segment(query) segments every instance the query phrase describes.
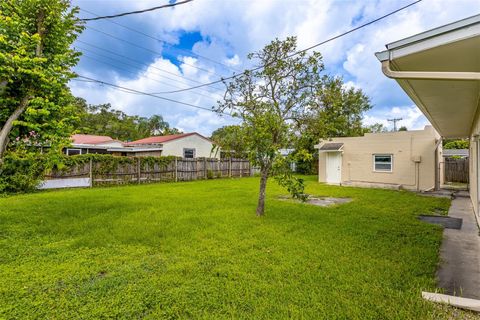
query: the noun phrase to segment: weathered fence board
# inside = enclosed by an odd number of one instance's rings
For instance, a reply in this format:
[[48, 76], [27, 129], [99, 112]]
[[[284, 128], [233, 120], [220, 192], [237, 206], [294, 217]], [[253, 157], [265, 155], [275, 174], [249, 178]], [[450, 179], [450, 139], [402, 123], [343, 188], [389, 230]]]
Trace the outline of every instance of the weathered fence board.
[[444, 178], [446, 182], [452, 182], [469, 183], [469, 162], [468, 158], [455, 159], [453, 158], [445, 158], [445, 163], [444, 167], [445, 173], [445, 178]]
[[[249, 161], [244, 159], [226, 159], [204, 158], [189, 159], [185, 158], [177, 158], [168, 164], [152, 163], [145, 163], [141, 164], [139, 159], [131, 163], [118, 163], [115, 167], [110, 170], [102, 169], [102, 163], [93, 161], [85, 164], [79, 164], [65, 170], [57, 170], [52, 172], [45, 177], [47, 181], [62, 179], [72, 179], [87, 178], [90, 182], [91, 186], [100, 185], [112, 185], [138, 183], [161, 182], [189, 181], [203, 179], [212, 179], [230, 177], [244, 177], [251, 176], [253, 171]], [[58, 185], [54, 183], [48, 183], [43, 185], [53, 186]]]

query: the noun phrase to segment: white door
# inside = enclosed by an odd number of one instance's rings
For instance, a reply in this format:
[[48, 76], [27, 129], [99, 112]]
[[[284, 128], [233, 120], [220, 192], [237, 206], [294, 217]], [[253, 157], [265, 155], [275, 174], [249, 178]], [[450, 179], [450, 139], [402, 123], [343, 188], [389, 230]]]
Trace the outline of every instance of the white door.
[[341, 182], [341, 174], [342, 156], [341, 152], [327, 152], [326, 161], [326, 182], [329, 183], [336, 184], [340, 184]]

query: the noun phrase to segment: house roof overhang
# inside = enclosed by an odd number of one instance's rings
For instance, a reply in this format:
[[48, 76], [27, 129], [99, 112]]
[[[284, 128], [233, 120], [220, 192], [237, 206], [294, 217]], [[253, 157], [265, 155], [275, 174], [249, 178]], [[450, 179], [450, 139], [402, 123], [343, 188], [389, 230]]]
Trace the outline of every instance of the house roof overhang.
[[469, 137], [479, 108], [480, 98], [480, 14], [472, 17], [447, 25], [386, 45], [387, 50], [375, 54], [382, 63], [382, 69], [385, 75], [396, 80], [402, 88], [421, 110], [439, 133], [444, 137], [449, 138]]
[[159, 147], [111, 147], [107, 149], [107, 151], [112, 152], [150, 152], [163, 151], [163, 148]]
[[162, 145], [152, 147], [147, 146], [121, 147], [115, 147], [102, 145], [90, 144], [73, 144], [68, 148], [79, 149], [102, 149], [111, 152], [147, 152], [162, 151], [163, 149]]
[[342, 143], [325, 143], [322, 145], [315, 146], [319, 148], [319, 152], [342, 152], [344, 144]]

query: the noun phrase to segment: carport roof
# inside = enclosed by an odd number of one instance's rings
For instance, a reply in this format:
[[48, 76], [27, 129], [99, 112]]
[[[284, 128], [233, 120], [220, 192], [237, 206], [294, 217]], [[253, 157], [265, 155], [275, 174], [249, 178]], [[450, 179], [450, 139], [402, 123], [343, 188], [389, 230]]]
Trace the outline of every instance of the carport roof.
[[480, 90], [480, 15], [476, 15], [408, 38], [387, 44], [387, 50], [375, 54], [382, 63], [382, 69], [387, 76], [394, 78], [425, 115], [435, 128], [442, 136], [451, 138], [466, 137], [470, 135], [479, 104]]

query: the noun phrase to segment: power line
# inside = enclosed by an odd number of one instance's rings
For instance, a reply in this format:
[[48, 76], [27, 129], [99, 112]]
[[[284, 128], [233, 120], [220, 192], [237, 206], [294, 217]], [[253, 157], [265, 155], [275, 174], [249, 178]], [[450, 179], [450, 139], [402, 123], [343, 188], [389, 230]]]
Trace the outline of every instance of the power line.
[[[287, 57], [289, 58], [317, 47], [342, 37], [375, 23], [397, 13], [410, 7], [424, 0], [417, 0], [407, 5], [402, 7], [361, 25], [357, 27], [351, 29], [338, 35], [334, 36], [316, 44], [309, 47], [305, 49], [295, 52]], [[210, 82], [188, 88], [173, 91], [159, 92], [157, 94], [165, 94], [182, 92], [199, 88], [223, 82], [226, 80], [230, 80], [245, 74], [248, 72], [256, 71], [264, 68], [273, 63], [273, 62], [264, 66], [261, 66], [244, 71], [238, 74], [223, 78]]]
[[[179, 48], [175, 48], [175, 50], [182, 52], [188, 53], [189, 55], [192, 54], [199, 58], [209, 61], [216, 64], [220, 65], [233, 71], [239, 72], [239, 70], [236, 70], [230, 66], [218, 61], [216, 61], [212, 59], [194, 52], [190, 50], [187, 50]], [[115, 21], [111, 20], [105, 20], [108, 22], [119, 26], [136, 33], [142, 35], [146, 37], [163, 43], [167, 43], [167, 42], [163, 40], [139, 30], [119, 23]], [[97, 17], [100, 17], [97, 14], [88, 10], [80, 8], [80, 10], [88, 13]]]
[[[174, 93], [187, 91], [219, 83], [239, 76], [248, 72], [259, 70], [265, 68], [267, 65], [246, 70], [239, 74], [235, 74], [231, 76], [207, 83], [202, 84], [188, 88], [159, 93], [148, 93], [120, 86], [99, 80], [78, 75], [79, 77], [88, 80], [113, 87], [119, 89], [127, 90], [129, 93], [133, 93], [145, 95], [172, 102], [195, 108], [215, 112], [214, 110], [168, 98], [158, 96], [157, 94], [168, 93]], [[307, 51], [324, 44], [332, 41], [356, 31], [386, 18], [418, 3], [423, 0], [418, 0], [373, 20], [335, 36], [302, 50], [295, 52], [287, 57], [291, 57]], [[127, 42], [127, 41], [119, 38], [119, 40]], [[230, 114], [222, 113], [223, 114], [231, 116]], [[100, 31], [98, 32], [105, 33]]]
[[172, 3], [151, 8], [135, 11], [126, 12], [118, 14], [105, 16], [100, 16], [93, 18], [84, 18], [80, 20], [85, 21], [90, 21], [104, 19], [108, 19], [120, 17], [128, 15], [143, 13], [160, 9], [164, 8], [173, 7], [179, 5], [181, 5], [192, 1], [194, 0], [184, 0], [184, 1]]
[[[107, 36], [117, 40], [121, 41], [130, 45], [152, 53], [157, 54], [162, 56], [164, 54], [163, 53], [144, 47], [137, 44], [124, 39], [118, 37], [109, 33], [103, 31], [92, 27], [90, 26], [85, 26], [89, 29]], [[214, 71], [210, 70], [190, 64], [180, 60], [172, 55], [168, 55], [178, 62], [202, 71], [217, 75], [217, 76], [221, 77], [223, 76], [219, 74]]]
[[[160, 71], [182, 79], [190, 81], [194, 83], [201, 83], [200, 81], [196, 80], [183, 76], [181, 76], [173, 72], [164, 69], [158, 68], [158, 67], [141, 62], [139, 60], [135, 59], [129, 57], [115, 52], [95, 45], [81, 40], [76, 40], [76, 41], [81, 43], [108, 53], [128, 60], [140, 65], [158, 70]], [[162, 77], [163, 77], [172, 81], [173, 81], [184, 84], [184, 82], [177, 80], [171, 78], [164, 75], [158, 75]], [[210, 87], [216, 90], [224, 90], [221, 88], [211, 86]], [[86, 51], [88, 51], [93, 52], [93, 51], [87, 49]], [[107, 57], [111, 60], [113, 58]], [[83, 47], [82, 50], [86, 50]], [[95, 54], [99, 55], [101, 54], [96, 53]], [[205, 91], [203, 92], [211, 92], [203, 90]]]
[[227, 116], [234, 117], [233, 116], [227, 113], [222, 112], [218, 112], [210, 108], [203, 107], [188, 103], [173, 99], [159, 96], [155, 94], [144, 92], [138, 90], [125, 87], [114, 84], [100, 80], [80, 75], [76, 75], [80, 78], [94, 82], [104, 85], [123, 90], [128, 93], [133, 93], [148, 96], [167, 101], [179, 104], [198, 109], [209, 111], [215, 113], [220, 113]]
[[[73, 79], [69, 79], [72, 81], [88, 83], [95, 83], [99, 84], [95, 81], [90, 80], [86, 80], [75, 78], [71, 78]], [[129, 91], [117, 88], [113, 88], [119, 91], [131, 94], [138, 95], [142, 95], [142, 94]], [[100, 85], [102, 85], [101, 83]]]
[[[84, 53], [82, 56], [83, 57], [96, 61], [103, 64], [108, 65], [119, 70], [122, 70], [131, 74], [140, 76], [138, 77], [149, 79], [156, 82], [176, 88], [181, 88], [178, 86], [174, 85], [167, 82], [161, 81], [157, 79], [155, 79], [146, 75], [138, 74], [137, 72], [131, 71], [127, 69], [113, 64], [93, 57], [88, 55]], [[212, 99], [216, 99], [211, 96], [208, 96], [204, 94], [198, 92], [192, 91], [193, 94], [195, 94]], [[220, 97], [220, 95], [212, 93], [209, 94], [214, 95], [216, 95]]]

